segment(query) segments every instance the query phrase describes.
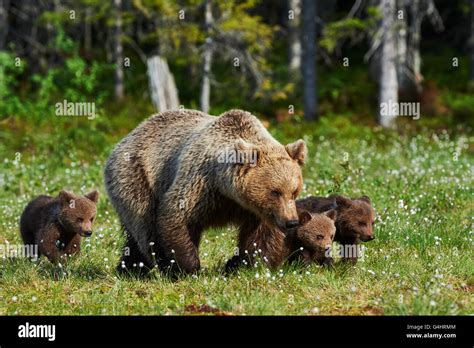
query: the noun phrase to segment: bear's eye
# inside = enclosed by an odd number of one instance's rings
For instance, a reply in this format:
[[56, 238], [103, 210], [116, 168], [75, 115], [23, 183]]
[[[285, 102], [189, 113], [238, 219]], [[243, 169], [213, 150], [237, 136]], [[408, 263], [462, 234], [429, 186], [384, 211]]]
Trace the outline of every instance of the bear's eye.
[[293, 200], [295, 200], [297, 196], [298, 193], [297, 190], [295, 190], [292, 195]]
[[324, 236], [322, 235], [317, 235], [317, 240], [323, 240], [324, 238]]
[[276, 190], [272, 190], [271, 193], [272, 196], [275, 197], [280, 197], [282, 195], [280, 191]]
[[77, 218], [76, 221], [80, 223], [84, 221], [83, 218]]
[[365, 222], [361, 221], [359, 222], [359, 226], [366, 226], [367, 224]]
[[93, 216], [90, 220], [91, 224], [93, 222], [94, 218]]

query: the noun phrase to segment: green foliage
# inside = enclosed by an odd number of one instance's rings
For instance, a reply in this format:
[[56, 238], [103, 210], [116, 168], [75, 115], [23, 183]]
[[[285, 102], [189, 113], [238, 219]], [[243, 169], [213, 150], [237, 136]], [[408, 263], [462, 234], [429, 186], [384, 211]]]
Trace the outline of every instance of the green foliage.
[[18, 94], [18, 83], [21, 75], [25, 68], [24, 63], [22, 63], [17, 65], [14, 55], [7, 52], [0, 52], [0, 118], [4, 118], [8, 115], [14, 115], [23, 112], [24, 108], [21, 100]]
[[69, 102], [95, 102], [96, 111], [102, 106], [108, 95], [108, 85], [103, 83], [105, 74], [110, 74], [113, 66], [95, 61], [88, 64], [77, 52], [77, 48], [74, 42], [60, 30], [54, 42], [54, 50], [63, 53], [66, 57], [61, 65], [50, 69], [44, 73], [32, 74], [25, 91], [17, 91], [19, 78], [24, 71], [26, 63], [22, 59], [19, 67], [15, 66], [15, 59], [12, 54], [5, 52], [0, 52], [0, 113], [1, 117], [14, 116], [22, 117], [28, 120], [42, 122], [54, 116], [54, 105], [66, 99]]
[[321, 47], [327, 51], [331, 54], [333, 53], [337, 45], [341, 43], [342, 40], [348, 39], [354, 36], [359, 32], [367, 29], [368, 25], [367, 21], [357, 18], [345, 18], [341, 20], [328, 23], [324, 28], [322, 37], [319, 43]]

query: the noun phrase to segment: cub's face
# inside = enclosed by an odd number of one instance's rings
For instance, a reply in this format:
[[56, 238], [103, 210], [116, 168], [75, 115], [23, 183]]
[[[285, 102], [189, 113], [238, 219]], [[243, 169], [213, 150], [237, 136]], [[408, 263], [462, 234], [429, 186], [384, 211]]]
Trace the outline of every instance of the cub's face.
[[355, 243], [361, 242], [366, 242], [374, 239], [375, 238], [373, 226], [374, 226], [375, 214], [374, 210], [371, 205], [371, 201], [367, 196], [363, 196], [357, 199], [350, 199], [340, 196], [336, 196], [336, 202], [338, 206], [338, 218], [337, 220], [338, 234], [341, 233], [341, 237], [345, 240]]
[[336, 229], [334, 222], [336, 218], [336, 210], [330, 210], [321, 214], [312, 214], [306, 211], [300, 211], [299, 216], [300, 226], [297, 231], [297, 235], [298, 243], [303, 246], [303, 254], [304, 260], [308, 263], [313, 262], [317, 262], [321, 264], [326, 263], [330, 263], [331, 259], [329, 253], [335, 235]]
[[285, 149], [263, 149], [253, 148], [258, 152], [257, 161], [254, 166], [242, 165], [238, 174], [241, 178], [241, 183], [240, 194], [243, 204], [262, 219], [277, 225], [280, 229], [285, 230], [296, 228], [299, 223], [295, 200], [300, 193], [302, 188], [302, 175], [300, 166], [302, 165], [306, 154], [306, 147], [303, 141], [298, 141], [295, 143], [287, 145]]
[[92, 235], [92, 225], [96, 216], [97, 211], [96, 208], [96, 204], [98, 200], [98, 192], [94, 191], [84, 196], [78, 196], [62, 190], [59, 195], [60, 206], [59, 222], [71, 233], [78, 234], [84, 237], [88, 237]]

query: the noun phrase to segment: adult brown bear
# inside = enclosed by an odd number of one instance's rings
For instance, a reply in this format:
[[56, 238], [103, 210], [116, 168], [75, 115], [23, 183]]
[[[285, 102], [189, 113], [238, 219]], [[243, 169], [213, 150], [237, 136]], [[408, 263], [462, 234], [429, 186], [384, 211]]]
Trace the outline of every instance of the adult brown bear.
[[245, 111], [231, 109], [217, 118], [192, 109], [164, 112], [147, 119], [118, 144], [107, 161], [105, 172], [105, 183], [108, 194], [126, 231], [127, 241], [118, 270], [134, 270], [145, 271], [156, 265], [161, 269], [189, 273], [199, 270], [200, 264], [198, 249], [201, 233], [205, 228], [233, 224], [239, 225], [240, 233], [255, 229], [262, 220], [285, 229], [297, 227], [298, 221], [295, 200], [301, 191], [302, 183], [301, 169], [307, 153], [306, 145], [302, 140], [283, 146], [271, 136], [256, 117]]

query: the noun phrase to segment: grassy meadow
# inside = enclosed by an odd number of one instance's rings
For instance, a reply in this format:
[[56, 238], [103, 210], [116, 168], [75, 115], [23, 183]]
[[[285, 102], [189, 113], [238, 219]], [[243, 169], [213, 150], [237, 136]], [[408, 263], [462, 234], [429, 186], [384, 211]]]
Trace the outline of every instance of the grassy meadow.
[[[237, 241], [234, 227], [205, 231], [200, 248], [202, 272], [173, 282], [157, 272], [147, 279], [119, 278], [115, 272], [123, 240], [117, 217], [106, 195], [103, 183], [103, 168], [106, 158], [117, 141], [141, 121], [139, 117], [117, 117], [117, 122], [103, 122], [116, 116], [103, 113], [95, 120], [62, 118], [49, 122], [23, 124], [15, 118], [4, 120], [0, 132], [2, 159], [0, 166], [0, 244], [21, 244], [18, 223], [23, 208], [35, 195], [47, 193], [55, 196], [63, 187], [77, 193], [98, 189], [101, 194], [93, 237], [83, 240], [81, 254], [55, 266], [42, 257], [36, 263], [23, 258], [0, 258], [0, 315], [172, 315], [195, 314], [276, 315], [455, 315], [474, 313], [473, 182], [473, 137], [463, 128], [441, 129], [404, 127], [398, 132], [360, 124], [346, 115], [323, 117], [318, 123], [308, 124], [296, 119], [291, 122], [269, 123], [269, 131], [282, 143], [293, 141], [303, 135], [309, 147], [309, 158], [304, 170], [304, 190], [301, 196], [339, 193], [351, 196], [368, 195], [376, 208], [375, 240], [366, 244], [365, 257], [355, 266], [337, 263], [333, 270], [317, 266], [287, 265], [276, 271], [268, 271], [261, 262], [254, 268], [243, 270], [227, 278], [222, 272], [226, 260], [231, 257]], [[143, 109], [142, 118], [149, 113]]]

